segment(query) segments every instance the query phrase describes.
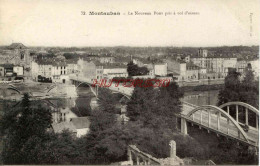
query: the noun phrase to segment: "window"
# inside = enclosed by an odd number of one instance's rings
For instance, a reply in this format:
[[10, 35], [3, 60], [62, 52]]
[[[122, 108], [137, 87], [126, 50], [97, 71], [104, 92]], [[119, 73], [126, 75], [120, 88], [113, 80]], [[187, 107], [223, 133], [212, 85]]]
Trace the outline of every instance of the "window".
[[24, 57], [24, 54], [22, 52], [21, 54], [21, 58], [23, 61]]

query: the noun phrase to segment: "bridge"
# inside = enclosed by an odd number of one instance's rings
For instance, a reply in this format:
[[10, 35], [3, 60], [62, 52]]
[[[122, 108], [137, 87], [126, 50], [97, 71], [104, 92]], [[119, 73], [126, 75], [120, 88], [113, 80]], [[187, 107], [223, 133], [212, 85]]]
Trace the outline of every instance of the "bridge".
[[[72, 83], [73, 84], [76, 86], [76, 90], [80, 85], [85, 84], [89, 86], [93, 94], [97, 97], [98, 95], [98, 90], [99, 86], [97, 85], [94, 86], [94, 80], [82, 77], [82, 76], [71, 75], [69, 76]], [[130, 87], [126, 87], [121, 84], [114, 83], [114, 82], [110, 84], [108, 80], [107, 82], [103, 83], [107, 85], [108, 86], [106, 88], [110, 89], [113, 93], [119, 93], [128, 98], [129, 100], [131, 96], [134, 89], [135, 88]], [[99, 81], [98, 79], [97, 81]]]
[[[192, 125], [197, 124], [200, 128], [204, 128], [208, 130], [208, 132], [213, 132], [218, 135], [222, 135], [228, 138], [236, 140], [239, 142], [245, 143], [254, 147], [258, 147], [258, 143], [259, 133], [258, 125], [259, 111], [255, 108], [245, 103], [241, 102], [229, 102], [222, 105], [218, 107], [217, 106], [209, 105], [199, 106], [193, 105], [189, 103], [183, 102], [183, 106], [182, 113], [178, 116], [181, 120], [181, 132], [184, 134], [188, 134], [187, 124], [188, 122]], [[239, 122], [239, 116], [244, 113], [245, 115], [245, 123]], [[236, 120], [230, 114], [230, 109], [231, 107], [235, 108], [235, 112]], [[255, 120], [249, 119], [248, 113], [254, 114]], [[248, 122], [250, 120], [256, 123], [251, 126]]]
[[[199, 126], [199, 128], [204, 128], [208, 130], [208, 132], [213, 132], [217, 134], [217, 136], [221, 135], [231, 139], [237, 140], [238, 142], [245, 143], [251, 146], [258, 147], [259, 130], [258, 127], [259, 110], [248, 104], [241, 102], [232, 102], [226, 103], [218, 107], [213, 105], [209, 105], [199, 106], [191, 104], [186, 102], [182, 102], [182, 113], [176, 116], [181, 119], [181, 132], [186, 135], [188, 132], [187, 123], [195, 124]], [[111, 86], [107, 87], [115, 93], [120, 93], [130, 99], [131, 96], [134, 89], [130, 87], [125, 87], [119, 83], [118, 85], [112, 84]], [[95, 93], [97, 97], [98, 91], [98, 86], [94, 87], [90, 86], [93, 84], [93, 80], [88, 79], [80, 77], [72, 76], [70, 78], [75, 85], [75, 82], [77, 87], [81, 84], [85, 83], [89, 85], [93, 92], [95, 87], [96, 89]], [[231, 112], [235, 112], [235, 117], [231, 116]], [[244, 123], [239, 120], [244, 117]]]

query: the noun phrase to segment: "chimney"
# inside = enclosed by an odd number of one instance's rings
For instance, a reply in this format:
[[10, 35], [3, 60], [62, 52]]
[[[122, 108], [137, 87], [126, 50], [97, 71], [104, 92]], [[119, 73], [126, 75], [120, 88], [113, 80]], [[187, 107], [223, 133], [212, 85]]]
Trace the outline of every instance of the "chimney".
[[171, 149], [170, 150], [170, 158], [175, 158], [176, 156], [176, 142], [173, 140], [171, 140], [169, 146], [170, 144]]

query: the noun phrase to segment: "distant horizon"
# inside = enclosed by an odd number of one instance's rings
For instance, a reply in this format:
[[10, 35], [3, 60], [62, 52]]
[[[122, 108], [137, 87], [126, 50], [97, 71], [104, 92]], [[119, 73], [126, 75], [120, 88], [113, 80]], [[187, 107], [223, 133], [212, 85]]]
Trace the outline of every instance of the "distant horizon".
[[229, 45], [213, 46], [156, 46], [158, 45], [150, 46], [143, 46], [133, 45], [135, 46], [129, 45], [122, 45], [106, 46], [89, 46], [91, 45], [87, 46], [58, 46], [60, 45], [54, 46], [49, 46], [33, 45], [35, 46], [31, 45], [27, 45], [21, 42], [15, 42], [11, 43], [7, 45], [0, 45], [0, 47], [10, 46], [11, 44], [16, 43], [20, 43], [27, 47], [52, 47], [69, 48], [73, 48], [71, 47], [79, 48], [96, 47], [94, 48], [103, 47], [111, 47], [109, 48], [118, 47], [136, 47], [140, 48], [149, 47], [147, 48], [152, 47], [150, 48], [156, 47], [167, 48], [165, 47], [180, 48], [204, 48], [221, 47], [236, 47], [240, 46], [245, 47], [257, 47], [255, 46], [259, 47], [260, 43], [257, 45]]

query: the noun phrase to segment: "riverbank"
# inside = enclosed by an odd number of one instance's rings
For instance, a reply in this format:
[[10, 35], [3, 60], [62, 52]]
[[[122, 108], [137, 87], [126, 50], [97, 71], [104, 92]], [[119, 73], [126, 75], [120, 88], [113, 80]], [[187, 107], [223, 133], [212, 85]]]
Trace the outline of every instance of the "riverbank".
[[220, 89], [224, 88], [224, 84], [218, 84], [214, 85], [206, 85], [190, 86], [184, 86], [179, 88], [182, 90], [184, 91], [182, 92], [186, 92], [199, 91], [203, 91], [218, 90], [222, 90]]

